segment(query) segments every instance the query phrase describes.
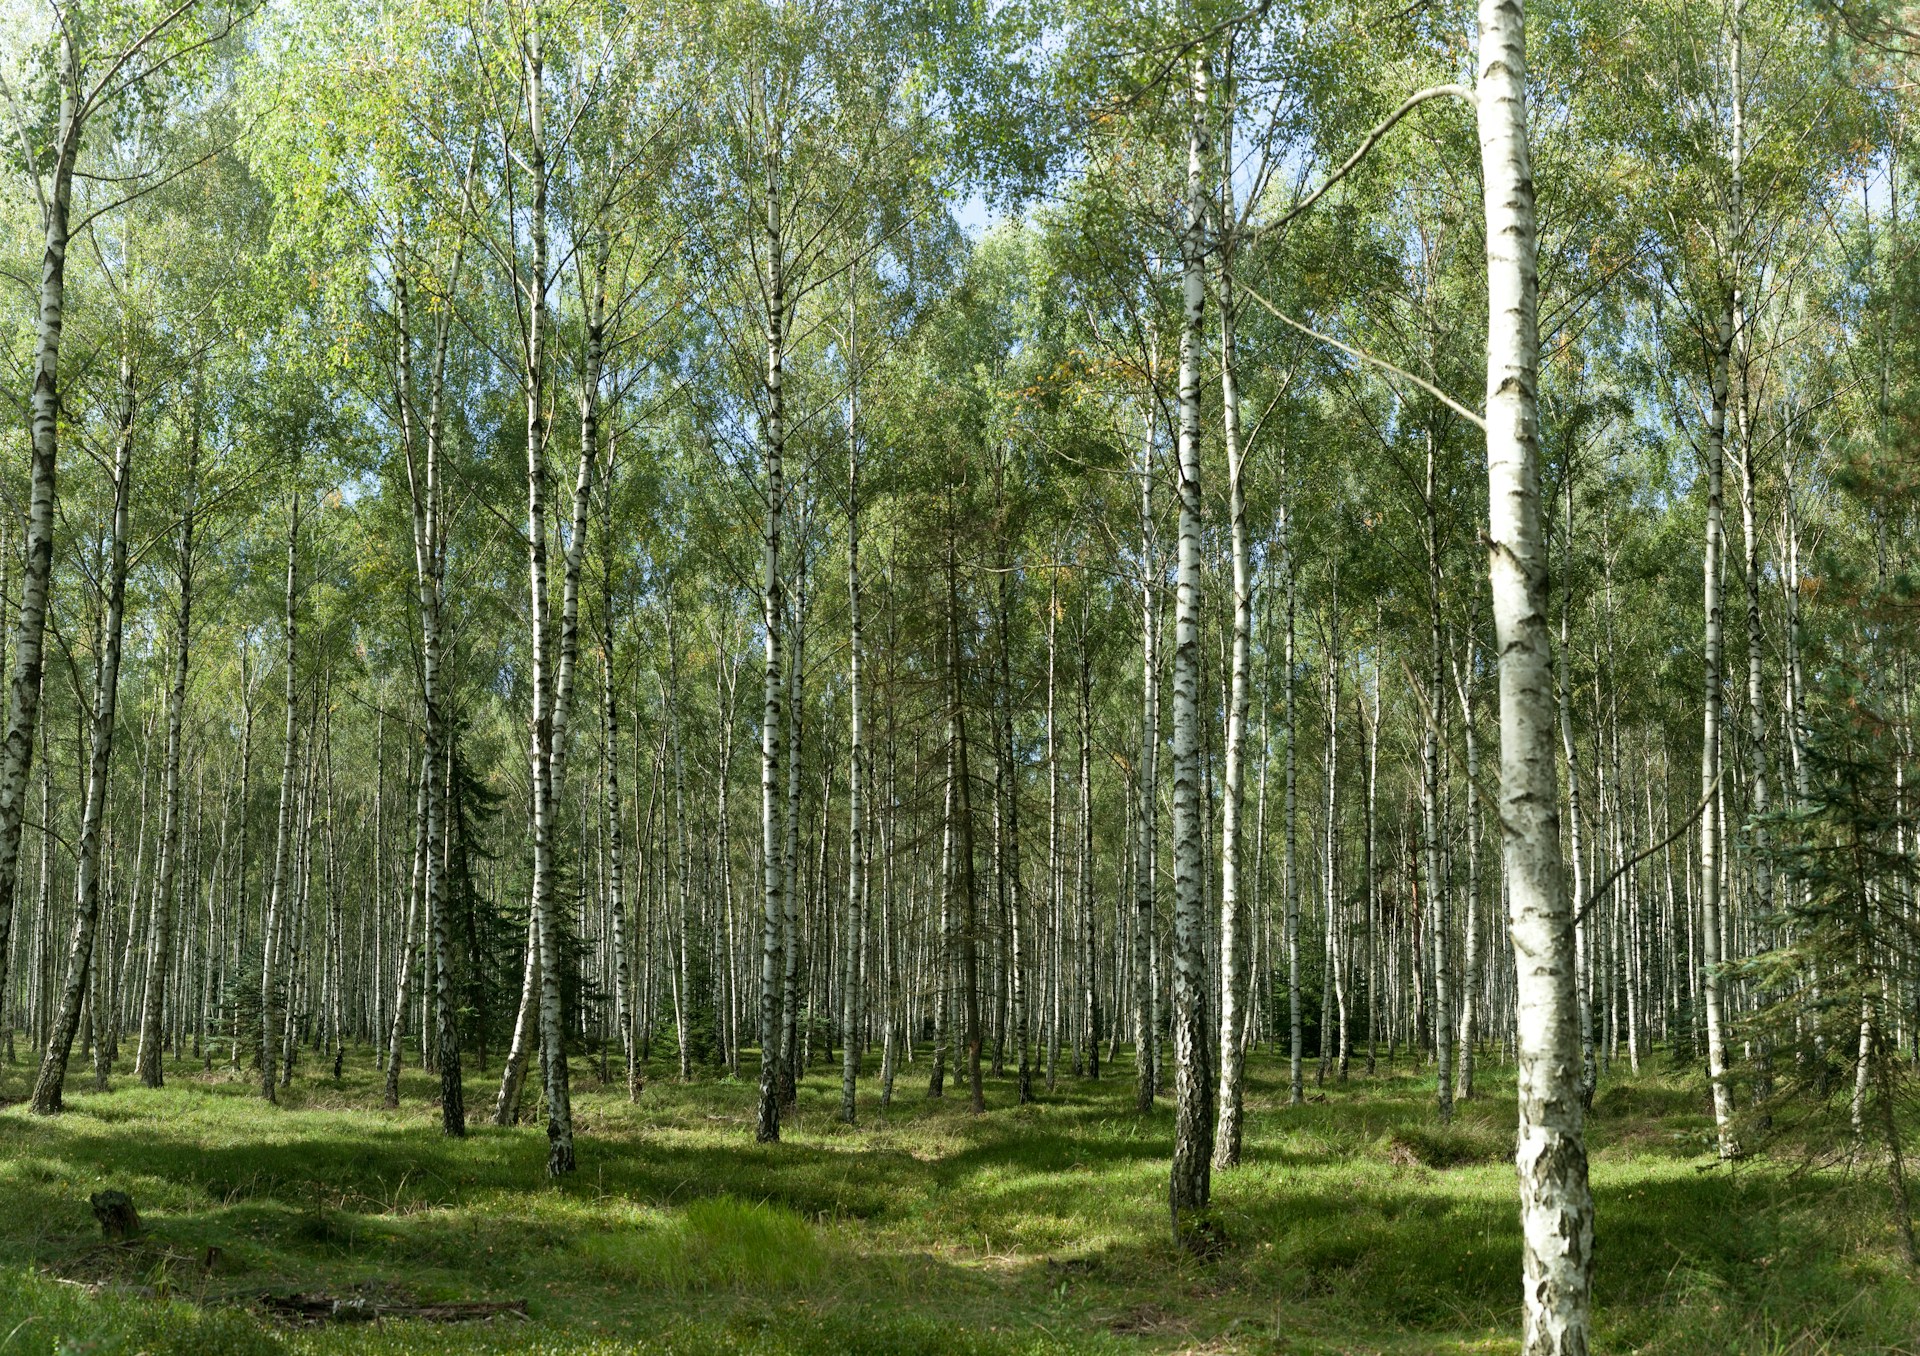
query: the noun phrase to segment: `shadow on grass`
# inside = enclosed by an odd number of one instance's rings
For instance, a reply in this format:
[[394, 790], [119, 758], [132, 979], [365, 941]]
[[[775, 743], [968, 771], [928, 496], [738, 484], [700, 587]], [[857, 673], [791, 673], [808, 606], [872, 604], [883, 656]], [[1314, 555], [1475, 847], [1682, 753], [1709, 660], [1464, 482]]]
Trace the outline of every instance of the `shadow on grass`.
[[[534, 1331], [554, 1353], [649, 1350], [766, 1352], [1216, 1350], [1476, 1350], [1517, 1330], [1519, 1249], [1511, 1164], [1512, 1086], [1494, 1071], [1445, 1132], [1433, 1120], [1430, 1079], [1413, 1070], [1326, 1088], [1326, 1101], [1286, 1108], [1283, 1066], [1254, 1065], [1244, 1164], [1213, 1179], [1227, 1251], [1204, 1265], [1171, 1248], [1164, 1205], [1171, 1107], [1136, 1116], [1128, 1069], [1097, 1084], [1067, 1080], [1038, 1106], [1014, 1108], [1008, 1083], [991, 1085], [989, 1114], [971, 1117], [959, 1097], [930, 1102], [903, 1078], [887, 1116], [867, 1096], [857, 1129], [837, 1124], [838, 1079], [813, 1073], [780, 1145], [753, 1144], [748, 1082], [651, 1083], [638, 1104], [586, 1077], [579, 1084], [580, 1173], [547, 1183], [543, 1129], [477, 1124], [465, 1142], [440, 1136], [426, 1075], [406, 1070], [401, 1111], [385, 1111], [371, 1062], [352, 1061], [343, 1080], [299, 1078], [273, 1109], [247, 1083], [176, 1068], [165, 1091], [74, 1092], [67, 1116], [39, 1121], [17, 1107], [0, 1114], [0, 1352], [52, 1350], [60, 1337], [97, 1342], [96, 1351], [519, 1351]], [[1679, 1352], [1769, 1350], [1767, 1333], [1821, 1333], [1833, 1351], [1891, 1350], [1915, 1329], [1915, 1287], [1890, 1268], [1870, 1189], [1829, 1179], [1792, 1183], [1770, 1168], [1695, 1172], [1696, 1089], [1665, 1075], [1605, 1089], [1595, 1115], [1596, 1293], [1606, 1347]], [[85, 1197], [107, 1184], [131, 1191], [165, 1255], [219, 1257], [204, 1276], [161, 1275], [159, 1289], [215, 1301], [266, 1291], [399, 1283], [420, 1299], [528, 1298], [534, 1328], [286, 1332], [217, 1306], [87, 1294], [30, 1273], [36, 1266], [72, 1277], [97, 1240]], [[487, 1106], [491, 1080], [474, 1075], [468, 1105]], [[154, 1287], [154, 1271], [130, 1263], [124, 1282]]]

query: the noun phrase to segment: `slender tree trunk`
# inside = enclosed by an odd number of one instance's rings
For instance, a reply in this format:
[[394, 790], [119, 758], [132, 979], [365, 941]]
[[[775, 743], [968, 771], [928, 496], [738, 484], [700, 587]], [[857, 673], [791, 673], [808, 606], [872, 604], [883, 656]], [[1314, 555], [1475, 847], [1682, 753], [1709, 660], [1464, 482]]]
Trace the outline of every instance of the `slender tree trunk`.
[[548, 514], [546, 500], [548, 427], [545, 406], [549, 241], [543, 38], [536, 15], [524, 38], [523, 92], [526, 103], [526, 166], [531, 185], [531, 261], [517, 282], [524, 308], [524, 389], [526, 408], [532, 713], [529, 752], [533, 818], [533, 863], [530, 908], [538, 951], [538, 1023], [548, 1121], [548, 1176], [560, 1177], [576, 1169], [563, 996], [561, 905], [557, 897], [556, 842], [560, 799], [565, 783], [566, 733], [577, 644], [578, 587], [597, 448], [583, 444], [574, 486], [572, 520], [565, 544], [561, 613], [556, 631], [549, 595]]
[[1582, 1101], [1589, 1109], [1597, 1086], [1585, 910], [1587, 853], [1583, 848], [1582, 782], [1572, 718], [1571, 673], [1572, 648], [1570, 627], [1575, 509], [1574, 468], [1570, 450], [1564, 476], [1565, 505], [1563, 575], [1560, 597], [1560, 644], [1558, 652], [1558, 698], [1561, 741], [1567, 769], [1568, 795], [1568, 829], [1573, 899], [1575, 903], [1575, 964], [1582, 1057]]
[[1489, 301], [1486, 419], [1489, 502], [1488, 557], [1500, 674], [1501, 826], [1516, 969], [1516, 1041], [1519, 1119], [1517, 1153], [1522, 1227], [1526, 1356], [1587, 1356], [1589, 1340], [1593, 1216], [1577, 1070], [1578, 1023], [1571, 910], [1561, 861], [1554, 729], [1556, 707], [1546, 608], [1547, 551], [1542, 536], [1538, 436], [1538, 332], [1535, 211], [1526, 117], [1525, 19], [1522, 0], [1480, 0], [1476, 98], [1484, 182]]
[[1048, 1029], [1045, 1084], [1049, 1093], [1056, 1091], [1058, 1054], [1065, 1011], [1064, 936], [1066, 925], [1060, 843], [1061, 828], [1057, 716], [1057, 622], [1059, 613], [1058, 578], [1056, 571], [1050, 577], [1047, 617], [1046, 750], [1048, 785], [1047, 912], [1049, 935]]
[[[127, 923], [117, 938], [119, 957], [116, 964], [112, 946], [102, 952], [102, 963], [98, 971], [98, 983], [108, 1000], [98, 1010], [104, 1019], [105, 1040], [95, 1049], [96, 1085], [105, 1090], [113, 1062], [117, 1061], [120, 1033], [129, 1015], [125, 1011], [137, 958], [144, 960], [144, 949], [137, 950], [145, 938], [150, 912], [142, 910], [142, 890], [137, 887], [127, 892]], [[139, 747], [140, 786], [131, 879], [145, 881], [151, 786], [153, 715], [151, 707], [142, 722]], [[110, 823], [103, 873], [104, 896], [101, 944], [113, 937], [114, 901], [117, 896], [117, 856], [113, 849], [114, 826]]]
[[1100, 1045], [1103, 1027], [1098, 981], [1099, 942], [1093, 891], [1094, 832], [1092, 819], [1091, 750], [1091, 697], [1092, 675], [1090, 640], [1083, 623], [1079, 636], [1079, 831], [1081, 839], [1078, 866], [1079, 907], [1082, 924], [1082, 980], [1088, 1077], [1097, 1081], [1100, 1074]]
[[950, 528], [946, 563], [948, 598], [947, 633], [948, 696], [953, 750], [953, 868], [950, 887], [959, 904], [959, 963], [966, 1060], [971, 1112], [978, 1115], [985, 1110], [981, 1065], [983, 1035], [979, 996], [978, 953], [979, 919], [977, 882], [975, 873], [970, 766], [964, 703], [965, 684], [957, 562]]
[[628, 899], [625, 885], [623, 839], [625, 833], [619, 774], [619, 725], [614, 667], [615, 649], [611, 555], [612, 467], [610, 463], [606, 500], [602, 516], [604, 568], [601, 613], [601, 634], [603, 739], [605, 744], [603, 826], [608, 852], [608, 906], [612, 929], [615, 1014], [620, 1035], [629, 1101], [637, 1101], [641, 1087], [641, 1074], [637, 1056], [629, 938], [627, 924]]
[[1285, 595], [1283, 711], [1286, 752], [1283, 773], [1284, 857], [1283, 866], [1284, 920], [1287, 955], [1289, 1007], [1289, 1105], [1304, 1104], [1302, 996], [1300, 979], [1299, 934], [1300, 929], [1297, 836], [1297, 733], [1295, 641], [1296, 585], [1290, 544], [1290, 512], [1284, 460], [1281, 470], [1283, 508], [1279, 542]]
[[[1734, 297], [1732, 309], [1733, 375], [1737, 380], [1730, 395], [1734, 411], [1744, 549], [1743, 573], [1746, 598], [1749, 795], [1748, 836], [1754, 920], [1767, 920], [1773, 916], [1775, 891], [1768, 821], [1772, 798], [1767, 739], [1767, 713], [1761, 597], [1760, 535], [1757, 526], [1756, 451], [1750, 425], [1749, 371], [1752, 358], [1752, 332], [1744, 288], [1746, 261], [1744, 182], [1744, 0], [1734, 0], [1731, 30], [1732, 125], [1731, 138]], [[1761, 1091], [1771, 1080], [1765, 1041], [1758, 1049]]]
[[136, 1072], [145, 1086], [156, 1088], [162, 1086], [161, 1018], [171, 954], [174, 882], [181, 850], [181, 744], [191, 636], [191, 607], [194, 578], [194, 523], [197, 504], [200, 428], [196, 412], [188, 443], [181, 523], [176, 551], [177, 609], [173, 676], [168, 701], [160, 857], [151, 910], [150, 941]]
[[1348, 1064], [1344, 951], [1345, 929], [1338, 886], [1340, 855], [1338, 805], [1340, 665], [1338, 561], [1330, 566], [1325, 676], [1324, 807], [1323, 886], [1326, 932], [1326, 961], [1323, 978], [1317, 1082], [1323, 1083], [1336, 1053], [1335, 1026], [1337, 1022], [1338, 1079], [1345, 1081]]
[[1434, 980], [1433, 1027], [1438, 1112], [1443, 1125], [1451, 1120], [1453, 1090], [1450, 1064], [1453, 1033], [1453, 997], [1451, 985], [1450, 924], [1447, 907], [1448, 891], [1442, 868], [1439, 749], [1445, 705], [1443, 690], [1441, 624], [1441, 561], [1438, 518], [1437, 439], [1430, 429], [1427, 435], [1424, 498], [1428, 576], [1428, 668], [1425, 699], [1426, 721], [1423, 748], [1422, 816], [1425, 844], [1426, 906]]
[[[529, 916], [522, 959], [521, 996], [496, 1098], [493, 1120], [495, 1125], [508, 1126], [518, 1123], [526, 1069], [538, 1039], [536, 1029], [541, 972], [537, 922]], [[405, 1017], [396, 1011], [394, 1047], [397, 1052]], [[413, 906], [410, 900], [408, 924], [410, 957]], [[396, 1076], [390, 1066], [388, 1073], [390, 1085], [394, 1085]]]
[[34, 345], [33, 383], [30, 398], [30, 486], [25, 528], [24, 569], [12, 647], [13, 662], [4, 739], [0, 741], [0, 954], [10, 945], [26, 799], [43, 686], [44, 632], [51, 583], [57, 478], [60, 407], [59, 360], [64, 321], [65, 267], [70, 225], [71, 186], [84, 123], [73, 23], [60, 24], [58, 133], [43, 202], [42, 225], [43, 252]]
[[809, 929], [809, 946], [803, 957], [801, 942], [803, 896], [800, 882], [801, 766], [804, 730], [804, 702], [806, 587], [806, 555], [807, 515], [803, 495], [796, 525], [793, 601], [789, 618], [792, 640], [786, 674], [787, 741], [785, 762], [786, 786], [782, 817], [783, 830], [782, 873], [784, 960], [781, 995], [781, 1082], [779, 1092], [782, 1109], [794, 1109], [797, 1104], [797, 1084], [806, 1059], [799, 1024], [802, 991], [801, 972], [803, 958], [811, 980], [813, 931]]
[[850, 293], [848, 321], [849, 365], [848, 422], [848, 617], [849, 636], [848, 875], [844, 912], [841, 1012], [842, 1072], [841, 1118], [848, 1126], [856, 1123], [856, 1094], [862, 1044], [862, 974], [859, 962], [866, 927], [865, 912], [868, 871], [863, 775], [866, 752], [861, 682], [862, 632], [859, 557], [860, 534], [858, 397], [859, 393], [857, 306]]
[[[694, 1032], [692, 1028], [693, 952], [696, 929], [694, 917], [679, 692], [679, 643], [672, 597], [665, 600], [662, 619], [668, 659], [665, 699], [666, 736], [670, 746], [674, 832], [677, 944], [673, 951], [676, 1044], [679, 1081], [687, 1084], [692, 1078]], [[725, 785], [730, 753], [728, 728], [722, 727], [720, 814], [724, 821], [727, 810]]]
[[1138, 767], [1134, 875], [1133, 976], [1136, 1049], [1136, 1109], [1142, 1115], [1150, 1111], [1158, 1091], [1158, 1030], [1154, 1015], [1155, 993], [1152, 943], [1155, 926], [1154, 866], [1157, 849], [1157, 767], [1159, 743], [1158, 608], [1158, 574], [1152, 513], [1152, 492], [1157, 432], [1153, 415], [1154, 395], [1150, 389], [1146, 402], [1145, 434], [1141, 455], [1142, 711], [1141, 746]]
[[442, 686], [442, 621], [444, 594], [443, 432], [442, 417], [445, 365], [451, 322], [445, 315], [436, 319], [430, 369], [424, 448], [415, 447], [409, 293], [404, 259], [396, 261], [397, 364], [401, 426], [410, 493], [415, 571], [417, 622], [421, 635], [421, 673], [425, 765], [429, 770], [424, 801], [423, 891], [431, 927], [432, 980], [443, 1133], [456, 1137], [465, 1135], [464, 1093], [453, 973], [446, 864], [450, 830], [450, 736]]
[[285, 651], [284, 656], [284, 740], [273, 874], [262, 929], [261, 1016], [261, 1095], [269, 1102], [275, 1101], [275, 973], [279, 967], [279, 938], [291, 909], [289, 902], [290, 861], [296, 847], [291, 840], [297, 791], [295, 777], [298, 742], [297, 734], [298, 542], [301, 504], [297, 485], [289, 497], [289, 526], [284, 604]]
[[757, 111], [767, 137], [765, 172], [766, 321], [765, 410], [760, 429], [765, 493], [763, 617], [765, 652], [761, 753], [763, 914], [759, 1035], [761, 1050], [756, 1138], [762, 1143], [778, 1141], [780, 1128], [781, 1056], [781, 989], [784, 906], [780, 786], [782, 759], [782, 630], [785, 607], [780, 556], [785, 494], [783, 464], [785, 432], [783, 378], [786, 310], [781, 189], [777, 156], [778, 128], [772, 124], [762, 89], [755, 89]]
[[1455, 1095], [1459, 1100], [1470, 1100], [1474, 1097], [1475, 1051], [1481, 971], [1479, 920], [1479, 858], [1480, 820], [1478, 794], [1479, 761], [1473, 702], [1474, 671], [1477, 663], [1477, 646], [1469, 639], [1464, 670], [1456, 672], [1456, 687], [1461, 709], [1465, 748], [1467, 881], [1464, 904], [1465, 942], [1465, 969], [1461, 996]]
[[1184, 312], [1180, 348], [1178, 463], [1179, 533], [1173, 685], [1173, 845], [1174, 849], [1173, 1036], [1176, 1099], [1175, 1138], [1170, 1184], [1171, 1227], [1176, 1242], [1194, 1250], [1210, 1246], [1217, 1229], [1207, 1216], [1215, 1126], [1214, 1087], [1206, 1020], [1206, 957], [1199, 693], [1199, 630], [1201, 598], [1200, 365], [1203, 359], [1206, 238], [1208, 203], [1210, 60], [1204, 53], [1192, 59], [1188, 151], [1188, 223], [1183, 249]]
[[[47, 1044], [32, 1095], [31, 1110], [38, 1115], [58, 1114], [63, 1108], [63, 1081], [87, 992], [101, 906], [101, 835], [115, 732], [128, 554], [128, 526], [136, 400], [130, 357], [123, 353], [120, 366], [121, 408], [113, 484], [112, 526], [105, 600], [92, 693], [90, 759], [76, 863], [76, 911], [64, 990], [54, 1030]], [[96, 1045], [101, 1039], [102, 1001], [111, 1001], [113, 995], [101, 995], [95, 999]]]
[[[1379, 656], [1377, 651], [1371, 665], [1370, 705], [1366, 722], [1368, 739], [1364, 817], [1364, 868], [1367, 903], [1366, 963], [1367, 985], [1367, 1043], [1366, 1072], [1370, 1077], [1376, 1073], [1378, 1025], [1380, 1014], [1382, 976], [1377, 936], [1383, 924], [1377, 854], [1379, 737], [1381, 722], [1381, 692]], [[1379, 608], [1376, 604], [1375, 635], [1379, 634]]]
[[[1013, 564], [1007, 545], [1012, 527], [1003, 523], [998, 581], [999, 723], [998, 741], [1002, 788], [999, 831], [1000, 881], [1010, 943], [1009, 978], [1012, 1035], [1017, 1047], [1017, 1104], [1024, 1105], [1033, 1101], [1032, 1072], [1029, 1056], [1030, 1036], [1029, 999], [1026, 986], [1023, 919], [1026, 909], [1019, 845], [1019, 776], [1014, 739], [1014, 706], [1016, 698], [1012, 680], [1011, 627]], [[996, 492], [1004, 506], [1005, 450], [996, 471]]]
[[[954, 976], [957, 965], [957, 941], [954, 930], [957, 781], [956, 769], [957, 733], [950, 701], [945, 722], [942, 836], [938, 898], [937, 932], [929, 948], [935, 953], [928, 968], [937, 976], [933, 985], [933, 1047], [930, 1060], [928, 1098], [943, 1098], [949, 1047], [952, 1037]], [[951, 664], [944, 653], [940, 656], [943, 668]]]
[[[1244, 484], [1235, 342], [1235, 314], [1230, 252], [1220, 272], [1219, 305], [1221, 339], [1222, 423], [1228, 475], [1233, 614], [1221, 829], [1219, 1065], [1218, 1112], [1213, 1158], [1214, 1167], [1237, 1166], [1241, 1155], [1245, 1041], [1243, 1037], [1247, 991], [1248, 910], [1243, 895], [1242, 856], [1246, 729], [1251, 702], [1252, 570]], [[1222, 190], [1228, 201], [1222, 216], [1232, 220], [1231, 181], [1223, 175]], [[1230, 114], [1223, 163], [1232, 163]]]
[[[390, 1108], [399, 1106], [399, 1077], [403, 1060], [404, 1038], [409, 1021], [413, 971], [418, 953], [420, 912], [426, 867], [429, 785], [432, 767], [423, 753], [417, 789], [414, 825], [414, 852], [399, 948], [400, 953], [395, 985], [395, 999], [389, 1028], [385, 1091], [385, 1103]], [[512, 1124], [511, 1119], [499, 1123]]]
[[1700, 823], [1700, 977], [1704, 998], [1709, 1075], [1719, 1154], [1724, 1161], [1738, 1154], [1732, 1128], [1731, 1092], [1727, 1082], [1723, 982], [1721, 974], [1724, 893], [1721, 854], [1724, 837], [1720, 820], [1721, 730], [1723, 715], [1723, 628], [1721, 572], [1723, 549], [1723, 468], [1731, 319], [1721, 316], [1712, 355], [1712, 399], [1706, 449], [1707, 505], [1703, 560], [1704, 682], [1701, 786], [1705, 806]]

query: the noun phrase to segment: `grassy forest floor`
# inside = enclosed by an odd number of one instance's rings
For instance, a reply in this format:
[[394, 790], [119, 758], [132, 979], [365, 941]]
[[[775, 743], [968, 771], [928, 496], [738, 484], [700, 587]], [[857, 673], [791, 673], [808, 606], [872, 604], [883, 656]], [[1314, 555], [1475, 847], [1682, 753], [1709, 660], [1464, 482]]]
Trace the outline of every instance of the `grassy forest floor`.
[[[810, 1070], [782, 1145], [754, 1145], [751, 1081], [650, 1082], [637, 1105], [578, 1065], [579, 1173], [556, 1187], [543, 1180], [544, 1130], [477, 1124], [464, 1144], [440, 1136], [430, 1079], [409, 1069], [400, 1111], [384, 1111], [371, 1058], [352, 1061], [338, 1083], [307, 1063], [275, 1109], [257, 1100], [248, 1081], [177, 1065], [164, 1092], [142, 1090], [123, 1069], [106, 1095], [77, 1067], [62, 1118], [28, 1116], [26, 1065], [0, 1070], [0, 1356], [34, 1353], [627, 1352], [818, 1353], [1492, 1352], [1512, 1350], [1520, 1311], [1510, 1072], [1494, 1069], [1448, 1131], [1437, 1128], [1428, 1080], [1409, 1068], [1324, 1089], [1324, 1100], [1286, 1109], [1284, 1064], [1264, 1055], [1251, 1063], [1246, 1163], [1213, 1179], [1228, 1248], [1209, 1262], [1179, 1257], [1168, 1242], [1165, 1201], [1172, 1109], [1135, 1117], [1129, 1063], [1095, 1084], [1067, 1078], [1040, 1105], [1014, 1109], [1010, 1081], [989, 1082], [987, 1116], [969, 1116], [964, 1095], [925, 1099], [926, 1061], [904, 1068], [891, 1114], [863, 1095], [861, 1128], [837, 1124], [838, 1071]], [[1883, 1195], [1873, 1179], [1752, 1161], [1732, 1171], [1710, 1167], [1711, 1132], [1698, 1075], [1652, 1074], [1604, 1083], [1589, 1129], [1597, 1204], [1597, 1350], [1608, 1352], [1920, 1353], [1920, 1287], [1897, 1261]], [[261, 1315], [260, 1296], [293, 1292], [420, 1301], [527, 1300], [532, 1320], [296, 1327]], [[135, 1247], [103, 1245], [87, 1197], [109, 1187], [130, 1193], [149, 1231]], [[472, 1075], [468, 1106], [491, 1105], [491, 1079]]]

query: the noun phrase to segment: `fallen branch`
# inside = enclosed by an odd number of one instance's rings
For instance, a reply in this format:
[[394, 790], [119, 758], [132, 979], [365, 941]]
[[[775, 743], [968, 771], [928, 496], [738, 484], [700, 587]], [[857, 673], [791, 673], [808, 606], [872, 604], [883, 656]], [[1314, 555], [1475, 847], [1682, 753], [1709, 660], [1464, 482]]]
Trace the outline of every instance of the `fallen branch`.
[[526, 1300], [419, 1303], [383, 1301], [362, 1297], [334, 1297], [321, 1294], [296, 1293], [280, 1295], [264, 1295], [259, 1298], [260, 1307], [276, 1317], [295, 1322], [368, 1322], [388, 1318], [411, 1319], [433, 1322], [461, 1322], [511, 1316], [524, 1320], [530, 1318]]

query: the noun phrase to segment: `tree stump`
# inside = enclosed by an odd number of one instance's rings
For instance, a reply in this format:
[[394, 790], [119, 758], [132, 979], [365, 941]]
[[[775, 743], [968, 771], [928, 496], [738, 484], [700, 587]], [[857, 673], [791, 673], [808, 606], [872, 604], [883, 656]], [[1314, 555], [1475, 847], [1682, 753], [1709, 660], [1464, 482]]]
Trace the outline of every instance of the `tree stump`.
[[142, 1231], [141, 1222], [130, 1196], [120, 1190], [108, 1190], [91, 1195], [90, 1202], [93, 1212], [100, 1223], [105, 1237], [109, 1242], [122, 1242], [138, 1237]]

